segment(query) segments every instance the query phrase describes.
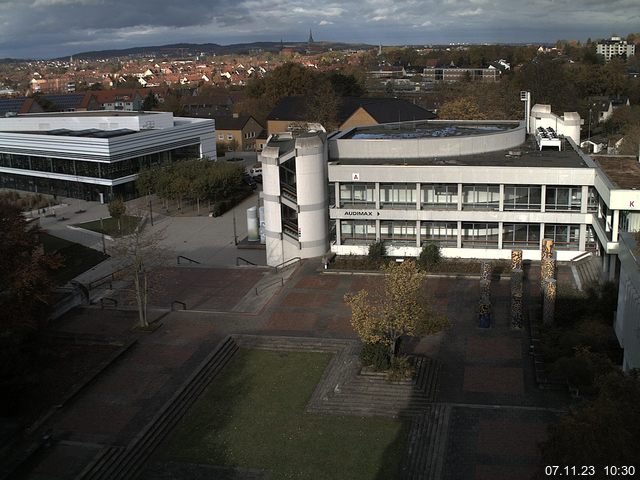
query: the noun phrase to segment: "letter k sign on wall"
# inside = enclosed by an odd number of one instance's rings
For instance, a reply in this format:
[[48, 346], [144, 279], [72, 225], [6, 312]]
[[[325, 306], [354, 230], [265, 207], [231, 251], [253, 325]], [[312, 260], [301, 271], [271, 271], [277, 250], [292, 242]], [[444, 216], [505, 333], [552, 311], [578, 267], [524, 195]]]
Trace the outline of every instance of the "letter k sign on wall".
[[352, 173], [352, 181], [358, 181], [360, 180], [360, 176], [359, 173]]

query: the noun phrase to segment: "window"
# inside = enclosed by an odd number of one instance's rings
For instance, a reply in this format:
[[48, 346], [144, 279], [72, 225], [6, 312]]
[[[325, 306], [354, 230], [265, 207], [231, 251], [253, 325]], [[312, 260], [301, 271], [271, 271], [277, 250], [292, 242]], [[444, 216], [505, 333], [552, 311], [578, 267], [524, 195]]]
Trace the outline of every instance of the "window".
[[412, 206], [415, 210], [416, 202], [416, 184], [411, 184], [401, 183], [399, 184], [380, 184], [380, 203], [381, 208], [401, 209], [405, 209]]
[[504, 210], [541, 210], [541, 186], [527, 186], [505, 185], [504, 190]]
[[539, 248], [540, 232], [540, 225], [538, 224], [514, 223], [516, 224], [503, 224], [503, 248]]
[[375, 221], [347, 220], [340, 220], [341, 234], [341, 244], [369, 244], [376, 241], [376, 232]]
[[570, 187], [547, 186], [546, 191], [546, 198], [545, 209], [548, 210], [571, 211], [580, 211], [581, 207], [582, 193], [582, 188], [574, 186]]
[[579, 245], [579, 225], [571, 225], [545, 224], [544, 237], [552, 239], [554, 242], [554, 247], [558, 250], [577, 250]]
[[499, 200], [500, 190], [499, 185], [467, 185], [463, 187], [463, 209], [484, 210], [499, 210]]
[[472, 223], [462, 222], [462, 248], [498, 248], [498, 223]]
[[219, 140], [224, 140], [224, 134], [219, 134], [218, 137]]
[[370, 208], [375, 208], [375, 203], [374, 195], [375, 191], [375, 185], [371, 183], [340, 183], [340, 203], [343, 208], [355, 207]]
[[457, 247], [457, 232], [458, 234], [457, 222], [421, 222], [420, 228], [421, 244], [437, 243], [440, 247]]
[[423, 184], [421, 187], [421, 204], [423, 209], [457, 209], [458, 199], [458, 184]]
[[229, 141], [233, 140], [233, 135], [231, 134], [227, 134], [227, 140]]
[[380, 239], [384, 241], [389, 241], [396, 244], [409, 245], [415, 246], [416, 242], [416, 221], [381, 221], [380, 226]]

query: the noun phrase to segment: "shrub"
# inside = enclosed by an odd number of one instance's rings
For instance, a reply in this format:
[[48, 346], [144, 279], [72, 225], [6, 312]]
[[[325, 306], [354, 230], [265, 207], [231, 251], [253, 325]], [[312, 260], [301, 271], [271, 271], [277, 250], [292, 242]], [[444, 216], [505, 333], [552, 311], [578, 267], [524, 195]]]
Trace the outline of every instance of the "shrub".
[[407, 356], [394, 356], [391, 360], [389, 370], [387, 374], [387, 380], [392, 381], [397, 381], [406, 380], [410, 379], [413, 375], [414, 370]]
[[441, 249], [438, 244], [433, 243], [429, 243], [424, 246], [418, 258], [418, 264], [421, 269], [426, 270], [430, 270], [434, 266], [440, 263], [442, 259]]
[[360, 355], [360, 359], [363, 365], [371, 367], [376, 371], [382, 371], [387, 370], [390, 366], [390, 354], [389, 347], [381, 343], [364, 343]]
[[386, 247], [383, 241], [379, 241], [373, 243], [369, 245], [368, 254], [368, 259], [371, 264], [375, 266], [378, 266], [382, 264], [386, 255]]

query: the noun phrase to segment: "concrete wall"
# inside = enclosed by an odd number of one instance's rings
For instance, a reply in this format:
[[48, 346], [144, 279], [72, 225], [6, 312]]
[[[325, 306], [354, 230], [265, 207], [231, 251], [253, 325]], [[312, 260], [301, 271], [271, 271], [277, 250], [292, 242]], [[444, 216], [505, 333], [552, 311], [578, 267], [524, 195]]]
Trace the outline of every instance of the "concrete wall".
[[625, 372], [635, 368], [640, 368], [640, 330], [640, 257], [637, 250], [637, 244], [632, 234], [621, 234], [619, 258], [621, 266], [620, 271], [618, 303], [614, 326], [617, 338], [624, 351], [623, 368]]
[[[525, 126], [522, 121], [517, 127], [504, 131], [479, 135], [436, 138], [432, 137], [412, 139], [345, 139], [339, 138], [330, 141], [329, 147], [331, 158], [369, 159], [386, 158], [390, 159], [444, 157], [469, 155], [520, 147], [524, 143], [526, 133]], [[518, 122], [504, 122], [513, 124]], [[480, 122], [469, 122], [476, 124]], [[487, 122], [495, 124], [497, 122]]]

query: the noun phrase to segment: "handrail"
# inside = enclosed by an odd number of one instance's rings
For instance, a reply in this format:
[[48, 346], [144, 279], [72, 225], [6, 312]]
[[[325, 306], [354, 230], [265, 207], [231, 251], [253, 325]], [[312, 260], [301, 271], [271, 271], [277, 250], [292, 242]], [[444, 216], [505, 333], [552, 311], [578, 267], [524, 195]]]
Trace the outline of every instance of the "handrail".
[[130, 267], [123, 267], [95, 280], [91, 282], [86, 286], [90, 290], [108, 282], [111, 289], [111, 284], [115, 279], [115, 275], [125, 270]]
[[[274, 285], [279, 284], [281, 285], [279, 286], [284, 286], [284, 279], [282, 278], [281, 277], [278, 281], [272, 282], [266, 285], [260, 286], [260, 291], [264, 291], [267, 288]], [[259, 295], [259, 287], [255, 287], [255, 292], [256, 296]]]
[[592, 255], [592, 253], [591, 251], [587, 251], [572, 259], [571, 260], [572, 263], [576, 263], [583, 259], [588, 257]]
[[257, 266], [257, 264], [250, 261], [242, 257], [236, 257], [236, 266], [239, 266], [239, 262], [240, 260], [245, 262], [246, 264], [250, 265]]
[[178, 255], [177, 258], [177, 264], [180, 265], [180, 260], [181, 258], [186, 260], [190, 262], [191, 263], [199, 264], [201, 263], [197, 261], [182, 255]]
[[273, 267], [276, 272], [294, 264], [301, 261], [301, 257], [294, 257], [290, 259], [289, 259], [274, 267]]
[[185, 302], [177, 301], [179, 300], [174, 300], [171, 305], [171, 311], [174, 311], [174, 305], [177, 304], [181, 305], [182, 306], [182, 310], [186, 310], [187, 309], [186, 304]]
[[108, 297], [104, 297], [100, 299], [101, 309], [104, 309], [105, 307], [104, 303], [106, 302], [104, 301], [111, 302], [111, 305], [109, 306], [117, 307], [118, 303], [119, 302], [115, 299]]

